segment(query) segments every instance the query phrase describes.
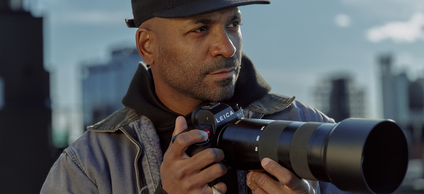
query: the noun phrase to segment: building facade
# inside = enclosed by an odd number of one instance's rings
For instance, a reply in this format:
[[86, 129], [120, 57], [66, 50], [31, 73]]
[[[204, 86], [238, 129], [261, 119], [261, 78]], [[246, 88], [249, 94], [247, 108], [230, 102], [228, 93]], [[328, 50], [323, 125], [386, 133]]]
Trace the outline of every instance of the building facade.
[[414, 142], [421, 142], [424, 138], [423, 129], [424, 131], [424, 78], [420, 77], [415, 80], [410, 80], [404, 70], [396, 73], [394, 69], [394, 57], [389, 54], [384, 54], [379, 56], [380, 75], [381, 81], [383, 110], [384, 118], [395, 120], [400, 126], [408, 132]]
[[43, 47], [43, 18], [36, 18], [20, 7], [20, 0], [2, 0], [0, 4], [0, 22], [1, 26], [0, 35], [0, 193], [38, 193], [40, 190], [46, 176], [55, 159], [52, 154], [53, 148], [51, 144], [51, 116], [49, 74], [44, 68]]
[[83, 122], [85, 126], [93, 124], [105, 118], [115, 111], [124, 107], [121, 102], [127, 91], [130, 83], [139, 63], [142, 59], [135, 48], [124, 48], [124, 49], [113, 50], [111, 59], [108, 63], [104, 64], [87, 63], [82, 66], [82, 69], [84, 77], [82, 82]]
[[317, 83], [314, 92], [315, 104], [317, 108], [332, 118], [337, 122], [350, 117], [360, 118], [364, 118], [366, 113], [365, 108], [365, 94], [364, 90], [356, 85], [355, 84], [350, 76], [346, 74], [337, 74], [339, 75], [328, 76], [333, 78], [323, 79]]

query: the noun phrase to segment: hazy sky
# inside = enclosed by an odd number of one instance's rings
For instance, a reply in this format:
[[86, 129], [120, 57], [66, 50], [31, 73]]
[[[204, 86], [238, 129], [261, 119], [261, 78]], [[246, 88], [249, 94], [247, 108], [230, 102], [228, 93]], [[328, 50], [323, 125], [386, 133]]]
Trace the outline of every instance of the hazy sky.
[[[373, 118], [381, 118], [379, 70], [376, 61], [379, 54], [389, 52], [394, 54], [397, 72], [405, 68], [411, 77], [424, 76], [424, 0], [341, 0], [319, 1], [285, 0], [271, 0], [271, 5], [252, 5], [241, 7], [242, 17], [243, 49], [253, 61], [257, 69], [273, 88], [272, 92], [295, 97], [299, 100], [314, 106], [313, 95], [313, 88], [320, 79], [347, 72], [351, 74], [356, 85], [366, 90], [367, 116]], [[56, 107], [78, 107], [80, 98], [79, 66], [83, 61], [107, 61], [111, 50], [123, 45], [135, 45], [134, 41], [135, 29], [126, 28], [124, 18], [132, 18], [130, 0], [36, 0], [25, 4], [34, 14], [45, 18], [45, 66], [52, 76], [52, 92], [53, 102]]]

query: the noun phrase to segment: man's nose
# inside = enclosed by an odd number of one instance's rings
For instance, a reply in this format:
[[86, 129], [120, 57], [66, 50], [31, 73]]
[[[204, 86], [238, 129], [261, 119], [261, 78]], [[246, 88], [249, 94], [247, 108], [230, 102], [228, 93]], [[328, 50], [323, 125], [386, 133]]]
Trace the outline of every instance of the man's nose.
[[212, 45], [210, 49], [211, 55], [214, 57], [218, 56], [222, 56], [228, 58], [233, 56], [237, 50], [237, 49], [234, 45], [228, 34], [224, 29], [219, 29], [214, 35], [214, 37]]

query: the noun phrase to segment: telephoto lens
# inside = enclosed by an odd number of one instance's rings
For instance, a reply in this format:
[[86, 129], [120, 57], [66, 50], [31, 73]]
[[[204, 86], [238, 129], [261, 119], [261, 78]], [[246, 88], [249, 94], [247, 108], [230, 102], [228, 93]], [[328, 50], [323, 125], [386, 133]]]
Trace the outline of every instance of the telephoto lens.
[[392, 193], [399, 187], [406, 173], [408, 162], [408, 146], [406, 138], [402, 130], [392, 120], [346, 119], [338, 123], [301, 122], [278, 120], [252, 119], [237, 119], [230, 122], [220, 130], [217, 140], [217, 147], [223, 150], [225, 155], [225, 162], [237, 169], [249, 170], [262, 168], [260, 164], [261, 160], [266, 157], [274, 160], [291, 171], [299, 177], [307, 179], [330, 182], [340, 189], [346, 191], [364, 193]]
[[405, 175], [408, 164], [408, 144], [404, 133], [393, 120], [346, 119], [338, 123], [305, 122], [278, 120], [254, 119], [245, 119], [241, 109], [236, 105], [232, 106], [221, 103], [212, 103], [208, 105], [197, 107], [188, 118], [192, 129], [200, 129], [210, 133], [208, 141], [194, 144], [187, 149], [186, 153], [191, 156], [204, 149], [215, 147], [222, 149], [225, 155], [224, 162], [233, 168], [243, 170], [261, 169], [261, 159], [266, 158], [271, 158], [291, 171], [300, 178], [330, 182], [341, 190], [360, 193], [372, 193], [381, 194], [394, 192], [400, 185]]

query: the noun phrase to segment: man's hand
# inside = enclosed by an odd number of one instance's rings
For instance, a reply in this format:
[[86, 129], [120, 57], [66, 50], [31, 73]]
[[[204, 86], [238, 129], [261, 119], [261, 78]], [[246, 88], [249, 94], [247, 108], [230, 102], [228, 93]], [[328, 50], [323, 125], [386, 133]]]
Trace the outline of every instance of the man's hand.
[[276, 181], [268, 175], [264, 173], [260, 172], [254, 171], [249, 172], [247, 176], [247, 184], [254, 194], [306, 194], [315, 193], [308, 181], [299, 178], [290, 171], [282, 166], [276, 162], [268, 158], [264, 158], [261, 162], [262, 167], [269, 173], [276, 177], [279, 182]]
[[[162, 187], [168, 194], [179, 193], [183, 194], [190, 193], [198, 193], [213, 194], [213, 189], [207, 184], [224, 175], [227, 170], [225, 166], [219, 162], [224, 159], [224, 154], [222, 150], [215, 148], [208, 148], [190, 157], [185, 153], [186, 149], [192, 144], [202, 142], [208, 139], [206, 132], [199, 130], [193, 130], [183, 133], [187, 128], [187, 124], [184, 117], [180, 116], [176, 120], [173, 136], [178, 135], [174, 142], [170, 142], [170, 145], [164, 155], [164, 159], [160, 169], [162, 185]], [[222, 193], [226, 192], [227, 188], [224, 183], [220, 182], [213, 186]]]

